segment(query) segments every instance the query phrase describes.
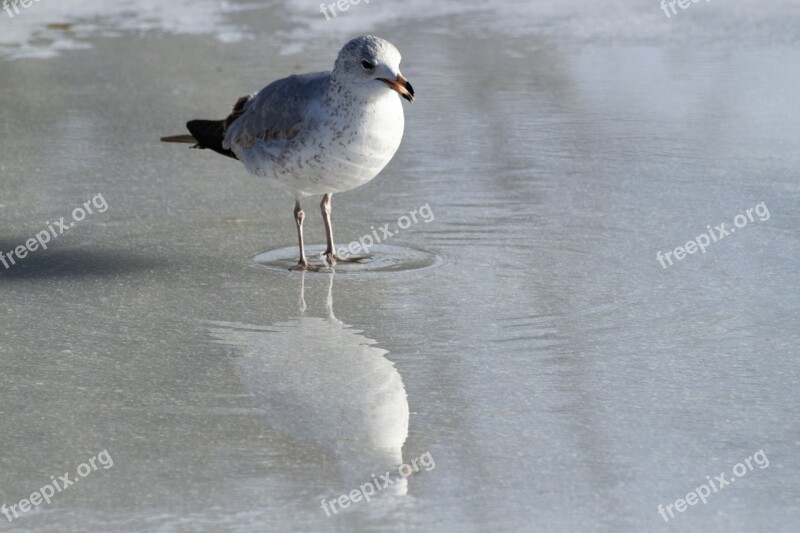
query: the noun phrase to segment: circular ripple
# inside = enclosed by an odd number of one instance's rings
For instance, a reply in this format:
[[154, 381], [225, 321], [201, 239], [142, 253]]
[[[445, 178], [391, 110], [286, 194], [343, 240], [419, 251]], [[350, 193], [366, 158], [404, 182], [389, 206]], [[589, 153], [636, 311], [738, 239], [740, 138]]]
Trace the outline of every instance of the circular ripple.
[[[333, 269], [337, 274], [400, 272], [431, 268], [441, 264], [441, 259], [436, 255], [426, 251], [405, 247], [380, 244], [371, 247], [368, 256], [356, 262], [340, 262]], [[298, 263], [298, 250], [296, 246], [267, 251], [256, 255], [252, 257], [257, 267], [269, 270], [285, 272]], [[324, 265], [322, 255], [325, 249], [325, 245], [306, 246], [306, 254], [312, 269]], [[318, 271], [330, 273], [332, 269], [323, 267]]]

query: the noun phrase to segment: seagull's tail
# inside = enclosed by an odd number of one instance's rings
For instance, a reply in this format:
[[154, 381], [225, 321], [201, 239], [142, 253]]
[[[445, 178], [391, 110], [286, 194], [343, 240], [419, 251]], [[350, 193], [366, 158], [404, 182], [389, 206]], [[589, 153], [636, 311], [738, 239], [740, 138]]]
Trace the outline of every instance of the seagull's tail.
[[187, 128], [192, 135], [178, 135], [162, 137], [160, 141], [171, 143], [179, 143], [194, 144], [193, 148], [209, 149], [226, 156], [236, 159], [235, 153], [223, 147], [223, 140], [225, 136], [225, 121], [219, 120], [193, 120], [187, 123]]
[[232, 151], [224, 148], [223, 143], [225, 136], [225, 120], [193, 120], [187, 123], [187, 128], [196, 140], [200, 148], [209, 149], [226, 156], [236, 158]]

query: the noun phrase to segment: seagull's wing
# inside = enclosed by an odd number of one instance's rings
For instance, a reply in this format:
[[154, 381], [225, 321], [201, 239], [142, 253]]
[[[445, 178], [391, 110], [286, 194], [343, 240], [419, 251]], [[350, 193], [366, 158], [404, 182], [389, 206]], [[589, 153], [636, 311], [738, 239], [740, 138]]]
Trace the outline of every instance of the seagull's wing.
[[236, 152], [244, 151], [254, 146], [257, 141], [274, 141], [293, 138], [301, 132], [310, 114], [323, 98], [330, 79], [330, 72], [317, 73], [292, 76], [273, 82], [254, 95], [241, 98], [235, 107], [233, 112], [224, 123], [225, 133], [222, 146], [226, 149]]

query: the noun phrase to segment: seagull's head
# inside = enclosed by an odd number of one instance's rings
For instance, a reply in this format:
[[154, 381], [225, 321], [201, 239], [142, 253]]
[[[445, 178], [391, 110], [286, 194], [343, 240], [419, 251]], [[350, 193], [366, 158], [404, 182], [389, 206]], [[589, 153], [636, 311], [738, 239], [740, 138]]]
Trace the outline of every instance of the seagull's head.
[[356, 38], [347, 43], [339, 53], [335, 63], [333, 74], [341, 83], [345, 83], [353, 90], [373, 92], [378, 88], [394, 90], [402, 97], [410, 102], [414, 101], [415, 93], [413, 88], [400, 72], [399, 66], [401, 59], [401, 55], [394, 45], [383, 39], [369, 35], [364, 35]]

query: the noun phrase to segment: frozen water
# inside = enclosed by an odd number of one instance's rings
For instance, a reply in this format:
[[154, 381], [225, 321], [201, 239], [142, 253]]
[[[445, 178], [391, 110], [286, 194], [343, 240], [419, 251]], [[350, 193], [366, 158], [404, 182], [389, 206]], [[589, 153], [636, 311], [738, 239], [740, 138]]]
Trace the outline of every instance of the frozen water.
[[[0, 10], [1, 251], [8, 252], [100, 193], [109, 209], [95, 212], [6, 270], [0, 263], [0, 503], [13, 504], [107, 448], [114, 461], [12, 523], [0, 521], [9, 531], [657, 531], [796, 531], [800, 510], [799, 277], [800, 9], [792, 0], [697, 2], [668, 19], [656, 2], [370, 1], [327, 21], [314, 2], [51, 2], [40, 0], [11, 20]], [[186, 119], [222, 117], [238, 97], [286, 74], [329, 68], [342, 41], [365, 30], [396, 43], [418, 98], [406, 111], [406, 137], [393, 163], [372, 183], [333, 199], [337, 243], [347, 243], [426, 204], [436, 219], [412, 225], [384, 244], [388, 265], [404, 264], [397, 250], [429, 251], [437, 267], [390, 272], [293, 273], [257, 265], [254, 257], [285, 266], [294, 249], [293, 200], [251, 178], [232, 160], [159, 142], [159, 136], [180, 133]], [[320, 506], [429, 451], [436, 465], [329, 518]], [[755, 469], [665, 524], [657, 511], [763, 449], [770, 466]], [[763, 203], [770, 217], [757, 216], [721, 240], [678, 261], [675, 249]], [[313, 250], [324, 240], [321, 220], [309, 202], [305, 228]], [[660, 264], [658, 254], [672, 253], [673, 266]]]

